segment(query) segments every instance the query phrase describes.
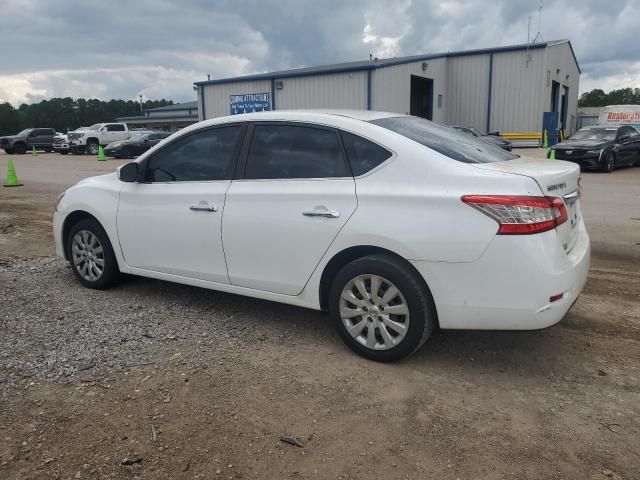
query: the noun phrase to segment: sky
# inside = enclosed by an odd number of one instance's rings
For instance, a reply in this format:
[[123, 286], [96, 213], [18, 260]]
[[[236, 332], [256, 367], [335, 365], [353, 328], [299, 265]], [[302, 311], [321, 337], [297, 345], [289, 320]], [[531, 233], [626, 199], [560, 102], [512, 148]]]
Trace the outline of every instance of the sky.
[[[0, 0], [2, 23], [0, 47], [0, 101], [8, 101], [16, 106], [53, 97], [137, 99], [140, 94], [146, 99], [194, 100], [193, 82], [211, 77], [220, 78], [292, 68], [366, 59], [372, 54], [379, 58], [526, 43], [528, 22], [531, 15], [531, 38], [538, 32], [538, 0], [130, 0]], [[540, 33], [543, 40], [570, 39], [582, 70], [580, 90], [640, 87], [639, 0], [545, 0], [540, 21]]]

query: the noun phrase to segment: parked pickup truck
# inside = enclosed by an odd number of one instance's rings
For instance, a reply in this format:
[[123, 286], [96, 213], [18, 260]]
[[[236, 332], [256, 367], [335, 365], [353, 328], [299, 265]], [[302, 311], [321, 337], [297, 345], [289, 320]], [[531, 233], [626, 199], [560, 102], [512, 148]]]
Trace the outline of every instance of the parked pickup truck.
[[44, 150], [48, 152], [52, 151], [53, 147], [53, 139], [57, 132], [52, 128], [32, 128], [24, 130], [16, 135], [0, 137], [0, 148], [4, 149], [7, 154], [24, 154], [26, 151], [31, 150], [35, 147], [36, 150]]
[[130, 133], [126, 124], [120, 123], [99, 123], [78, 131], [67, 133], [69, 148], [72, 153], [86, 153], [94, 155], [98, 153], [99, 146], [105, 146], [112, 142], [125, 140], [130, 137]]
[[69, 143], [69, 134], [83, 131], [87, 129], [87, 127], [81, 127], [71, 132], [65, 133], [59, 133], [54, 136], [53, 143], [53, 150], [58, 153], [64, 155], [68, 154], [71, 150]]

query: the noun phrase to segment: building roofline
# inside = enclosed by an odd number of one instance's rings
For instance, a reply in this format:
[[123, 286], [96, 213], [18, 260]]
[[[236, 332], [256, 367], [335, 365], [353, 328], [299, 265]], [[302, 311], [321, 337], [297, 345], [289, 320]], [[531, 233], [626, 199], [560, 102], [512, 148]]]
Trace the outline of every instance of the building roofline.
[[169, 120], [198, 120], [198, 114], [191, 114], [193, 115], [177, 116], [166, 115], [142, 116], [118, 117], [117, 116], [116, 121], [139, 121], [143, 122]]
[[190, 110], [197, 109], [197, 101], [188, 101], [190, 102], [176, 103], [159, 107], [155, 107], [143, 110], [146, 112], [167, 111], [178, 110]]
[[564, 43], [568, 43], [579, 72], [581, 71], [570, 41], [564, 38], [563, 40], [554, 41], [478, 49], [401, 57], [394, 59], [383, 59], [375, 61], [352, 62], [316, 67], [307, 67], [296, 69], [217, 79], [194, 82], [196, 86], [223, 84], [245, 81], [255, 81], [262, 80], [267, 81], [290, 78], [313, 76], [374, 70], [409, 63], [443, 58], [478, 55], [544, 48]]

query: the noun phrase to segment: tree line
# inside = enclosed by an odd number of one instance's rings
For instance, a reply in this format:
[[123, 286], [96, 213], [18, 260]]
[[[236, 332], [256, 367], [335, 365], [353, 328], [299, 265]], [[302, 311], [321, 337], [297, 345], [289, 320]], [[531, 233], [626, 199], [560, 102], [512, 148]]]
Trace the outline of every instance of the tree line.
[[619, 105], [640, 104], [640, 88], [625, 88], [621, 89], [613, 90], [606, 94], [602, 89], [594, 89], [588, 92], [585, 92], [580, 96], [578, 104], [579, 107], [601, 107], [609, 105]]
[[[22, 104], [16, 109], [9, 103], [0, 103], [0, 135], [14, 134], [24, 129], [33, 127], [54, 128], [58, 131], [65, 132], [97, 123], [113, 121], [118, 117], [141, 115], [140, 103], [132, 100], [112, 100], [106, 101], [95, 99], [73, 98], [54, 98], [31, 104]], [[143, 109], [159, 107], [174, 104], [172, 100], [148, 100], [143, 103]]]

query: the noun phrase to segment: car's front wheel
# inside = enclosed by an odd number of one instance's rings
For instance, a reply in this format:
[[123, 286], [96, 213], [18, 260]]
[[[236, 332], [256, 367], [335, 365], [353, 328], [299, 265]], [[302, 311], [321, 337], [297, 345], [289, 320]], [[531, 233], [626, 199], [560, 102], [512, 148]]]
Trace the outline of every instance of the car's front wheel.
[[421, 277], [408, 265], [390, 255], [378, 254], [357, 259], [343, 267], [334, 280], [330, 291], [329, 304], [329, 312], [342, 338], [349, 347], [357, 353], [365, 357], [376, 361], [387, 362], [398, 360], [410, 355], [421, 347], [430, 335], [437, 321], [435, 307], [431, 294]]
[[13, 147], [14, 154], [21, 155], [25, 154], [27, 149], [25, 144], [23, 143], [16, 143]]
[[113, 285], [119, 277], [119, 271], [116, 258], [107, 234], [99, 223], [92, 219], [85, 219], [79, 221], [71, 227], [67, 240], [67, 255], [75, 275], [84, 286], [95, 289], [106, 289]]
[[610, 173], [614, 171], [615, 167], [615, 156], [614, 152], [608, 152], [605, 157], [603, 168], [604, 172]]
[[99, 146], [98, 142], [94, 141], [88, 141], [86, 145], [86, 150], [88, 154], [93, 155], [97, 155], [99, 150]]

